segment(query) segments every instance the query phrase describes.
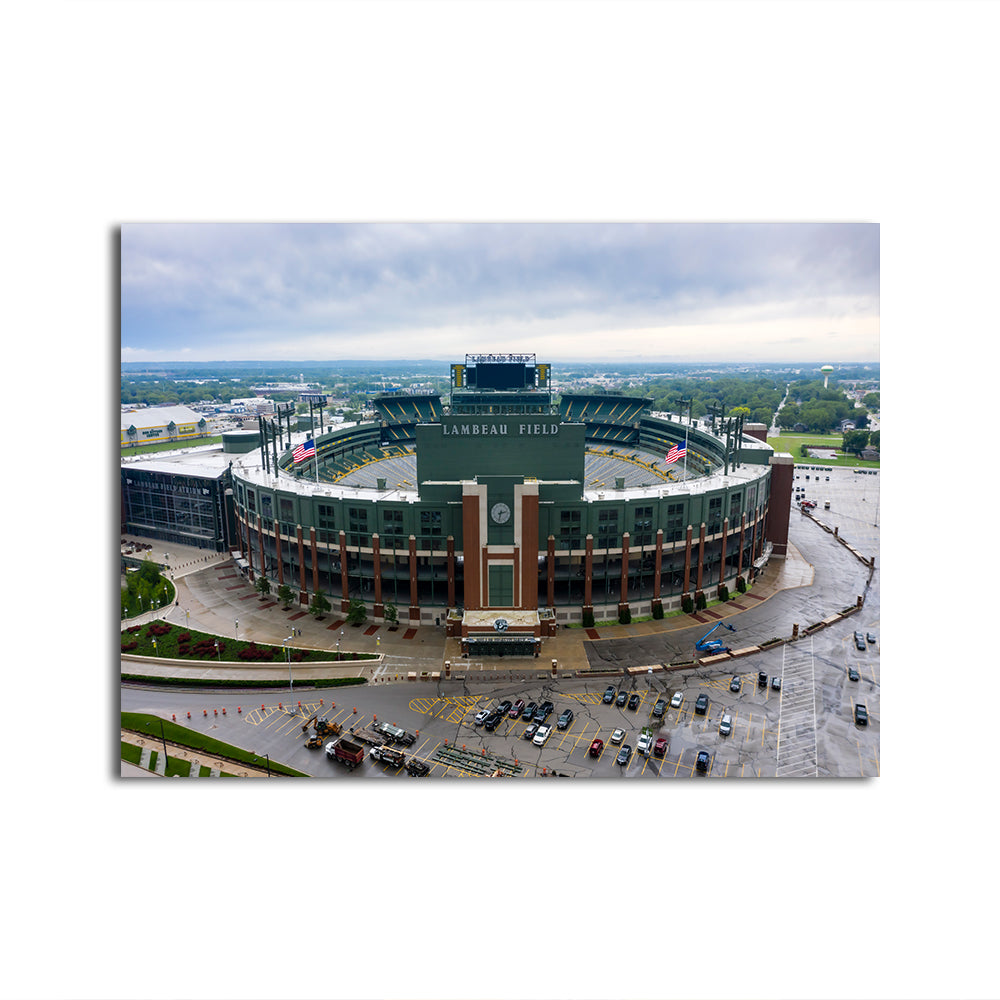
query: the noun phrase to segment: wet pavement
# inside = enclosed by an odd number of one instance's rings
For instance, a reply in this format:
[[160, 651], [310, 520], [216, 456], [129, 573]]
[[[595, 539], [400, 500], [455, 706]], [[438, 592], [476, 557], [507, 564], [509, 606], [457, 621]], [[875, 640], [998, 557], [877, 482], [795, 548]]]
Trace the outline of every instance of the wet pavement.
[[[453, 663], [453, 679], [443, 678], [443, 662], [454, 655], [442, 628], [346, 627], [336, 616], [317, 623], [301, 609], [284, 610], [273, 600], [262, 601], [227, 559], [171, 557], [179, 603], [162, 617], [199, 629], [279, 644], [297, 627], [296, 645], [379, 653], [381, 659], [366, 669], [369, 685], [344, 689], [309, 689], [308, 668], [295, 666], [294, 685], [287, 694], [211, 693], [122, 688], [122, 707], [171, 717], [314, 775], [351, 779], [406, 773], [373, 761], [352, 772], [307, 748], [301, 726], [316, 712], [351, 726], [378, 718], [421, 734], [405, 752], [427, 762], [434, 776], [466, 777], [482, 769], [464, 770], [449, 753], [456, 746], [518, 762], [517, 776], [560, 774], [608, 778], [692, 776], [699, 749], [710, 754], [709, 777], [874, 776], [879, 775], [879, 642], [862, 652], [854, 649], [853, 630], [879, 633], [878, 480], [834, 469], [816, 491], [830, 496], [831, 511], [820, 505], [811, 518], [792, 510], [789, 559], [772, 559], [750, 593], [709, 609], [736, 627], [725, 639], [735, 649], [790, 636], [797, 624], [799, 639], [749, 656], [669, 671], [661, 666], [694, 658], [694, 644], [717, 619], [685, 616], [627, 626], [599, 625], [594, 640], [581, 628], [564, 628], [545, 642], [541, 658], [507, 658], [505, 663]], [[499, 698], [554, 701], [552, 721], [568, 706], [577, 714], [568, 731], [554, 731], [542, 748], [522, 738], [526, 723], [507, 719], [492, 734], [473, 724], [476, 711]], [[615, 765], [609, 739], [615, 728], [626, 728], [633, 746], [643, 725], [669, 740], [664, 758], [634, 756], [627, 766]], [[609, 682], [640, 694], [641, 706], [634, 712], [600, 704], [600, 695]], [[854, 605], [863, 594], [863, 610], [811, 635], [802, 635], [809, 626]], [[684, 691], [684, 705], [655, 720], [649, 714], [657, 699]], [[840, 532], [862, 556], [876, 555], [876, 567], [869, 585], [869, 568], [821, 524]], [[757, 671], [784, 678], [781, 691], [756, 686]], [[865, 703], [871, 720], [865, 728], [853, 724], [856, 703]], [[710, 708], [703, 716], [692, 710], [701, 692], [710, 694]], [[225, 665], [197, 664], [199, 675], [226, 674]], [[722, 714], [732, 715], [733, 732], [725, 737], [718, 732]], [[588, 754], [593, 738], [605, 739], [605, 751], [597, 758]], [[738, 694], [727, 687], [734, 673], [744, 680]], [[284, 664], [267, 669], [283, 680], [289, 674]], [[851, 665], [859, 670], [859, 681], [847, 679]], [[558, 676], [549, 670], [552, 658], [558, 660]], [[654, 673], [627, 669], [655, 665]], [[358, 675], [353, 664], [342, 672]]]

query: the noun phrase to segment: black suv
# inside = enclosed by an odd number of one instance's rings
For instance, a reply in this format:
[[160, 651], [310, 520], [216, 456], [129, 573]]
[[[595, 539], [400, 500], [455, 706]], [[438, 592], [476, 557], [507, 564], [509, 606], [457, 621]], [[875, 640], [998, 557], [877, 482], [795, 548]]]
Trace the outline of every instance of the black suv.
[[629, 699], [628, 704], [628, 708], [633, 711], [638, 709], [641, 699], [639, 693], [633, 693]]
[[571, 709], [567, 709], [562, 712], [557, 721], [557, 729], [566, 729], [569, 725], [573, 718], [573, 712]]
[[496, 707], [495, 711], [503, 715], [507, 714], [511, 708], [513, 703], [509, 700], [504, 700]]
[[860, 703], [855, 706], [854, 713], [855, 723], [860, 726], [868, 724], [868, 713], [865, 705]]
[[537, 702], [530, 702], [524, 709], [521, 716], [522, 720], [531, 721], [538, 707]]
[[484, 728], [491, 731], [495, 730], [503, 717], [503, 713], [495, 710], [484, 720]]
[[702, 750], [698, 752], [696, 760], [696, 769], [701, 772], [707, 772], [710, 761], [710, 757], [707, 751]]
[[695, 713], [704, 715], [707, 712], [709, 701], [707, 694], [703, 693], [698, 696], [695, 705]]
[[412, 776], [424, 776], [429, 773], [430, 767], [425, 762], [411, 758], [411, 759], [406, 765], [407, 772]]
[[602, 699], [604, 704], [611, 704], [615, 699], [616, 691], [613, 686], [608, 686], [605, 691]]
[[533, 718], [533, 721], [540, 723], [544, 722], [554, 709], [554, 704], [550, 701], [545, 701], [540, 705]]
[[652, 716], [655, 718], [660, 718], [664, 715], [667, 704], [665, 700], [659, 699], [654, 705], [652, 712]]

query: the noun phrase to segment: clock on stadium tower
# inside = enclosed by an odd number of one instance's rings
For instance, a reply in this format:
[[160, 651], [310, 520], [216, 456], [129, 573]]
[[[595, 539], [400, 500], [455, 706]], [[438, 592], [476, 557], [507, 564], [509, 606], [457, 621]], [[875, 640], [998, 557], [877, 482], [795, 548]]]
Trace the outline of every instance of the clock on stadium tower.
[[508, 623], [506, 619], [502, 618], [497, 618], [494, 622], [494, 627], [495, 631], [500, 632], [506, 631], [508, 627]]
[[511, 515], [510, 507], [505, 502], [498, 502], [492, 506], [490, 513], [494, 522], [498, 524], [505, 524], [509, 519]]

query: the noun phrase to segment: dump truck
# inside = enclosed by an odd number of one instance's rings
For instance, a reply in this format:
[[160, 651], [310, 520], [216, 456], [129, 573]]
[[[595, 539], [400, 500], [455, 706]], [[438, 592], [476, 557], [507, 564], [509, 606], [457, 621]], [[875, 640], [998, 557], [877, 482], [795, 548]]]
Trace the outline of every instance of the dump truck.
[[365, 754], [364, 746], [342, 736], [339, 740], [327, 743], [325, 750], [327, 757], [332, 760], [337, 759], [352, 769], [359, 764], [363, 763]]

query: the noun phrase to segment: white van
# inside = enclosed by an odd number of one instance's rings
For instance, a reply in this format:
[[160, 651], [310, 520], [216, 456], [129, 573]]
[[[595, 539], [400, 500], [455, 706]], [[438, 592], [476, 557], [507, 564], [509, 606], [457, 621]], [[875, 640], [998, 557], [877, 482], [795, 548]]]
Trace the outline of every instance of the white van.
[[729, 714], [724, 714], [720, 722], [719, 729], [720, 735], [727, 736], [731, 734], [732, 730], [732, 716]]

